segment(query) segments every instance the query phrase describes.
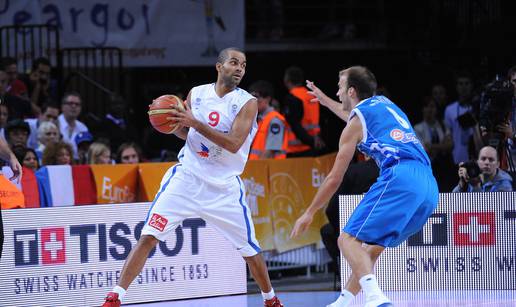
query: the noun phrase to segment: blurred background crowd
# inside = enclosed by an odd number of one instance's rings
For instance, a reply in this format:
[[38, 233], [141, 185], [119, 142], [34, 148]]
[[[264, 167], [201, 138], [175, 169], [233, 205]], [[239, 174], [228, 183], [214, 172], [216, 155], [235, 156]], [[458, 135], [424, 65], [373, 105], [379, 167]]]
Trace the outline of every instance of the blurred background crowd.
[[[312, 80], [330, 97], [335, 97], [338, 70], [353, 64], [363, 64], [376, 73], [380, 86], [378, 94], [387, 96], [405, 110], [430, 157], [441, 192], [451, 192], [454, 188], [478, 190], [478, 182], [468, 180], [486, 172], [492, 180], [500, 171], [511, 177], [515, 173], [516, 86], [516, 61], [510, 47], [515, 44], [502, 39], [514, 31], [504, 7], [508, 2], [431, 1], [423, 4], [403, 1], [389, 4], [383, 1], [324, 1], [320, 2], [271, 0], [247, 2], [245, 6], [245, 46], [248, 62], [248, 70], [241, 86], [257, 97], [259, 104], [259, 118], [264, 132], [253, 146], [252, 158], [282, 158], [302, 156], [315, 156], [336, 151], [340, 133], [346, 124], [326, 108], [312, 102], [305, 86], [305, 80]], [[174, 94], [184, 98], [192, 86], [214, 81], [216, 73], [213, 67], [126, 67], [122, 63], [114, 70], [109, 67], [86, 68], [66, 71], [62, 62], [55, 63], [45, 56], [19, 59], [3, 54], [0, 60], [0, 137], [5, 138], [23, 165], [34, 170], [44, 165], [138, 163], [148, 161], [174, 161], [184, 142], [173, 136], [161, 134], [149, 127], [146, 111], [153, 98], [163, 94]], [[118, 80], [116, 91], [103, 81], [103, 69]], [[458, 170], [462, 166], [468, 169], [471, 178], [461, 178]], [[354, 163], [364, 162], [369, 159], [358, 153]], [[482, 156], [480, 150], [486, 146], [495, 149]], [[220, 27], [224, 27], [223, 20], [215, 18]]]

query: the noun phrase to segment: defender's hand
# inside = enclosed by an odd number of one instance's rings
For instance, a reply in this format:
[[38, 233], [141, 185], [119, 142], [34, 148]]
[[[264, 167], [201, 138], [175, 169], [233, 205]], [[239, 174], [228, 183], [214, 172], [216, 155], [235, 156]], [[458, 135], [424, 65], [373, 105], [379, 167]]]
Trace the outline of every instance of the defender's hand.
[[312, 222], [313, 220], [313, 216], [312, 216], [306, 212], [302, 215], [302, 216], [298, 218], [292, 231], [290, 237], [294, 238], [300, 235], [306, 231]]

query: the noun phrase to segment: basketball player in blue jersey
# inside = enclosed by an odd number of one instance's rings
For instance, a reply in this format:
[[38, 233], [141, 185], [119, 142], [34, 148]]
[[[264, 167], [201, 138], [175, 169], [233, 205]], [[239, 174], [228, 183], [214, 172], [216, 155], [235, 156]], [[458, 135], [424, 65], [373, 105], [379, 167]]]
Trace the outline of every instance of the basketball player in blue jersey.
[[176, 136], [187, 141], [178, 156], [179, 162], [166, 172], [147, 216], [140, 239], [129, 255], [123, 267], [118, 285], [107, 295], [104, 307], [119, 306], [130, 284], [142, 269], [150, 252], [156, 245], [158, 241], [162, 241], [181, 224], [184, 219], [195, 216], [201, 217], [226, 237], [246, 261], [252, 274], [261, 290], [265, 307], [283, 307], [272, 288], [265, 262], [261, 256], [259, 244], [256, 239], [250, 211], [244, 199], [245, 191], [242, 181], [239, 177], [245, 167], [251, 144], [257, 130], [257, 99], [245, 91], [237, 87], [246, 72], [246, 58], [243, 52], [235, 48], [227, 48], [220, 52], [216, 65], [218, 75], [216, 83], [202, 85], [193, 88], [188, 95], [186, 110], [173, 109], [169, 119], [177, 121], [181, 127], [175, 132]]
[[383, 306], [392, 306], [391, 302], [380, 289], [373, 271], [375, 262], [386, 247], [396, 247], [413, 234], [419, 231], [437, 206], [438, 198], [437, 184], [431, 170], [430, 161], [422, 145], [418, 140], [408, 118], [394, 103], [384, 96], [376, 96], [377, 81], [374, 75], [366, 67], [354, 66], [340, 72], [337, 95], [342, 103], [342, 110], [337, 110], [336, 104], [311, 83], [307, 82], [308, 86], [319, 100], [342, 117], [349, 113], [348, 123], [341, 135], [339, 150], [333, 167], [316, 194], [311, 204], [297, 221], [290, 236], [295, 237], [306, 231], [312, 221], [314, 214], [326, 204], [339, 186], [352, 158], [356, 148], [374, 159], [380, 168], [380, 174], [376, 182], [365, 195], [349, 219], [338, 239], [339, 248], [352, 269], [352, 273], [337, 300], [328, 307], [348, 307], [361, 288], [366, 296], [366, 307]]

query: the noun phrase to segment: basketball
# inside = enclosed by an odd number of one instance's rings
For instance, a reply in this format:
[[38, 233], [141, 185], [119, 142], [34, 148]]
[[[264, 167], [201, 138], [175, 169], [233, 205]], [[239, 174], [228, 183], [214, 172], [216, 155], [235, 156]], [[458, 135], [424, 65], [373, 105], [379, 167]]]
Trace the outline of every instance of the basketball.
[[180, 110], [185, 110], [185, 105], [183, 101], [178, 97], [174, 95], [163, 95], [153, 100], [153, 103], [149, 105], [149, 109], [148, 113], [150, 122], [154, 129], [162, 133], [166, 134], [170, 134], [175, 132], [179, 127], [176, 122], [167, 118], [173, 114], [169, 111], [173, 109], [172, 106], [177, 105]]

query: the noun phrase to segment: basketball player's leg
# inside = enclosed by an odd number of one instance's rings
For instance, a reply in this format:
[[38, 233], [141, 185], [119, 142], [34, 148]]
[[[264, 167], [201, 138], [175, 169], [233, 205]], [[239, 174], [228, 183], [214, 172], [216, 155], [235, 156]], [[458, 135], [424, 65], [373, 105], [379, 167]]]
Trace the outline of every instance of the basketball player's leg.
[[124, 264], [118, 284], [114, 288], [112, 292], [108, 293], [104, 307], [112, 307], [119, 306], [124, 297], [129, 286], [140, 272], [144, 266], [150, 252], [156, 245], [160, 241], [164, 241], [169, 235], [173, 231], [180, 225], [183, 220], [193, 215], [192, 203], [190, 199], [181, 194], [188, 190], [189, 184], [187, 179], [180, 169], [180, 163], [171, 168], [164, 176], [159, 191], [156, 196], [147, 215], [140, 237], [137, 243], [131, 251]]
[[158, 239], [151, 235], [142, 235], [135, 246], [131, 251], [126, 260], [123, 267], [118, 285], [124, 289], [128, 289], [129, 286], [143, 268], [150, 252], [156, 245], [158, 243]]
[[359, 293], [362, 288], [360, 281], [361, 277], [368, 276], [373, 273], [374, 266], [378, 258], [385, 248], [378, 245], [366, 245], [361, 241], [353, 237], [346, 233], [342, 233], [339, 237], [338, 242], [339, 248], [353, 271], [349, 277], [345, 285], [342, 289], [341, 294], [336, 301], [327, 307], [345, 307], [350, 306], [355, 296]]
[[211, 188], [207, 188], [204, 196], [207, 200], [202, 206], [202, 211], [197, 213], [223, 235], [236, 249], [241, 255], [248, 265], [250, 272], [260, 288], [264, 299], [267, 306], [271, 306], [278, 307], [282, 306], [275, 294], [270, 281], [266, 264], [263, 258], [259, 244], [256, 238], [250, 210], [245, 200], [245, 189], [240, 179], [237, 179], [234, 185], [223, 189]]

